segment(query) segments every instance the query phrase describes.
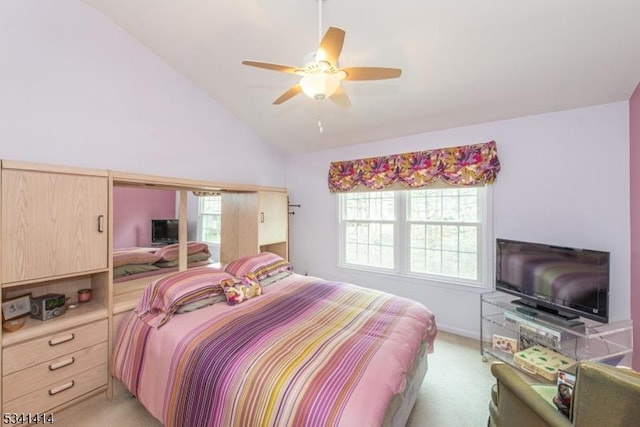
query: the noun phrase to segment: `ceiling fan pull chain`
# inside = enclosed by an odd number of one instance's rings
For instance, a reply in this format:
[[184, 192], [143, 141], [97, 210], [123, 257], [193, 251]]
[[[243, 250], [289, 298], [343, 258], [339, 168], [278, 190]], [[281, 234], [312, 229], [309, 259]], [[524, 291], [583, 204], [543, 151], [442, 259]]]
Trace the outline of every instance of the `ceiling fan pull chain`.
[[321, 102], [319, 101], [317, 101], [318, 109], [318, 119], [317, 123], [319, 131], [319, 133], [323, 133], [323, 126], [321, 116]]

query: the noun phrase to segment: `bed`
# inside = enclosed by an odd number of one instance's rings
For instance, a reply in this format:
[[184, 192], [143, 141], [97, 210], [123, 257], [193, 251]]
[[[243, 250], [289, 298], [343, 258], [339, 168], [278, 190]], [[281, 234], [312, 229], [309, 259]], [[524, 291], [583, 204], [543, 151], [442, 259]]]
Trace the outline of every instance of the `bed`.
[[[178, 270], [179, 244], [172, 244], [160, 248], [142, 247], [121, 248], [113, 250], [113, 273], [114, 283], [119, 283], [125, 281], [161, 274], [169, 273]], [[187, 243], [187, 268], [202, 266], [212, 263], [211, 256], [208, 245], [202, 242], [191, 241]]]
[[[432, 351], [437, 329], [433, 313], [417, 302], [360, 286], [296, 274], [284, 260], [270, 253], [271, 264], [280, 264], [278, 271], [258, 268], [254, 257], [229, 264], [224, 271], [207, 268], [195, 268], [152, 282], [146, 289], [137, 307], [121, 324], [114, 349], [112, 372], [147, 409], [166, 426], [356, 426], [403, 426], [407, 420], [427, 369], [427, 354]], [[237, 301], [235, 291], [245, 296]]]

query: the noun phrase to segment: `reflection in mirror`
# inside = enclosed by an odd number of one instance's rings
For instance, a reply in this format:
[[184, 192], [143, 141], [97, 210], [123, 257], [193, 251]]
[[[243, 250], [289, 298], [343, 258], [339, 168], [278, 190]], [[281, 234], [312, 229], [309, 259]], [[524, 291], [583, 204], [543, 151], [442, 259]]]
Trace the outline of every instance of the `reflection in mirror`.
[[[128, 186], [113, 186], [113, 283], [127, 282], [128, 287], [133, 286], [132, 281], [171, 272], [178, 270], [178, 254], [179, 250], [173, 221], [179, 218], [179, 191], [154, 188], [143, 188]], [[201, 233], [199, 225], [200, 217], [199, 210], [200, 198], [188, 192], [187, 201], [187, 268], [211, 264], [216, 259], [211, 257], [213, 248], [219, 253], [219, 242], [202, 242], [199, 237]], [[115, 291], [117, 292], [120, 286], [116, 286]]]
[[222, 221], [221, 208], [222, 198], [220, 193], [199, 193], [187, 192], [188, 241], [197, 241], [206, 243], [210, 249], [212, 262], [220, 262], [220, 257], [221, 227]]
[[177, 219], [177, 192], [173, 190], [129, 187], [114, 187], [113, 192], [113, 245], [114, 249], [152, 246], [152, 220], [161, 219]]

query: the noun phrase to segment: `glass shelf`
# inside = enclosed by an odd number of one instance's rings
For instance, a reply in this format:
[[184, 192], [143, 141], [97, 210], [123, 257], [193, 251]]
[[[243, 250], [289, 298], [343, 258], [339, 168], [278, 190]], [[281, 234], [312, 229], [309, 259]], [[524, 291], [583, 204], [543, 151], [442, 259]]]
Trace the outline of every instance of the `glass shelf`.
[[[599, 361], [613, 365], [630, 366], [632, 358], [632, 321], [628, 320], [606, 323], [602, 323], [581, 317], [578, 325], [569, 325], [553, 321], [549, 318], [541, 318], [518, 311], [518, 305], [513, 303], [513, 296], [500, 292], [490, 292], [481, 294], [481, 354], [486, 361], [489, 356], [515, 366], [513, 353], [532, 345], [543, 345], [575, 360], [588, 360]], [[513, 352], [507, 351], [505, 343], [509, 343]]]

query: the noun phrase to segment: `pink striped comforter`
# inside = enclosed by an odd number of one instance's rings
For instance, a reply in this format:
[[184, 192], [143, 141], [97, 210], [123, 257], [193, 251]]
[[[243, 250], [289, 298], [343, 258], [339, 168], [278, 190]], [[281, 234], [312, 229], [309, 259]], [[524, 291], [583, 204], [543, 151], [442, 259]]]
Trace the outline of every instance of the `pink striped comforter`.
[[156, 418], [169, 426], [379, 426], [394, 394], [403, 392], [406, 376], [425, 342], [430, 353], [436, 333], [435, 318], [429, 310], [417, 302], [369, 289], [294, 274], [264, 288], [263, 294], [235, 306], [219, 303], [189, 313], [177, 315], [160, 329], [147, 326], [132, 313], [122, 324], [115, 347], [113, 372]]

